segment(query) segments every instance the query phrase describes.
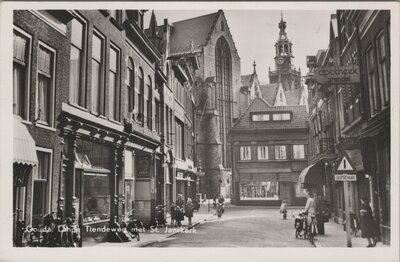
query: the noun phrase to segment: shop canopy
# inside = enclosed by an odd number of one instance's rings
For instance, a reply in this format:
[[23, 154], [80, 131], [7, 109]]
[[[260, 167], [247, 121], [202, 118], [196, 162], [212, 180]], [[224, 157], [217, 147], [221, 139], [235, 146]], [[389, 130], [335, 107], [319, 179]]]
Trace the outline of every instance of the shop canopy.
[[324, 182], [324, 163], [322, 162], [318, 162], [313, 164], [306, 167], [301, 173], [298, 180], [299, 183], [305, 185], [303, 184], [314, 185], [322, 185]]
[[17, 116], [14, 116], [13, 149], [14, 150], [13, 155], [13, 162], [15, 163], [34, 166], [38, 164], [38, 161], [36, 153], [35, 142], [26, 127], [21, 121], [21, 117]]

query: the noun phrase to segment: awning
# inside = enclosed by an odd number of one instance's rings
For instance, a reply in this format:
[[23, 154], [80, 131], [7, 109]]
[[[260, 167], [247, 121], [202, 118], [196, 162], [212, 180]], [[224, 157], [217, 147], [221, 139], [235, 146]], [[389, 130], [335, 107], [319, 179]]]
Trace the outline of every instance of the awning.
[[317, 162], [317, 163], [307, 166], [300, 174], [298, 181], [301, 184], [303, 184], [320, 185], [324, 183], [324, 174], [325, 176], [324, 167], [324, 163], [322, 162]]
[[30, 165], [34, 166], [38, 164], [38, 161], [36, 153], [35, 142], [26, 127], [23, 123], [21, 123], [22, 119], [18, 116], [14, 116], [14, 130], [13, 135], [14, 133], [13, 150], [14, 150], [13, 157], [13, 161], [14, 163]]

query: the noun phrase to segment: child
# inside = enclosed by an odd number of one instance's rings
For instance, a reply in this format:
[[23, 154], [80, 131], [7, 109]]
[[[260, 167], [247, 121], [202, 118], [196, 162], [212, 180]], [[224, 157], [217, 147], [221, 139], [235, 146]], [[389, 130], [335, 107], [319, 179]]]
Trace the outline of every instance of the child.
[[283, 200], [281, 205], [280, 208], [280, 213], [284, 214], [283, 215], [283, 219], [286, 220], [287, 218], [287, 205], [285, 200]]

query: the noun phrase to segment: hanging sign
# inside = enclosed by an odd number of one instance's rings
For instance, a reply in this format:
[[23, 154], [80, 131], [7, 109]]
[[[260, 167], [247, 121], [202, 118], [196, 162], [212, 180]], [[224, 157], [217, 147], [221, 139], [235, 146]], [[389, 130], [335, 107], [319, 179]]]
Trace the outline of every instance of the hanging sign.
[[358, 65], [350, 65], [348, 66], [335, 66], [319, 67], [315, 69], [315, 79], [318, 83], [323, 84], [349, 84], [360, 83], [360, 71]]

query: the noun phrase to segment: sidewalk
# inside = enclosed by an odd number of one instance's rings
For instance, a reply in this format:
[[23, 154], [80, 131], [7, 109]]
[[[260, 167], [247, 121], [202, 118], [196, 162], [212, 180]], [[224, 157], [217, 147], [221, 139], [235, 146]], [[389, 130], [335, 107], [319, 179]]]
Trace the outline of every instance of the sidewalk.
[[169, 216], [167, 218], [167, 226], [168, 230], [167, 233], [164, 227], [160, 227], [156, 230], [146, 229], [146, 231], [140, 233], [140, 242], [135, 239], [131, 239], [131, 241], [127, 242], [112, 243], [110, 242], [97, 242], [92, 238], [88, 238], [84, 239], [83, 243], [83, 247], [144, 247], [153, 244], [153, 243], [165, 241], [168, 238], [180, 233], [181, 232], [176, 232], [183, 229], [190, 230], [194, 230], [201, 223], [208, 221], [217, 220], [215, 208], [214, 210], [211, 203], [210, 208], [210, 212], [208, 212], [208, 204], [201, 204], [199, 212], [194, 212], [194, 215], [192, 219], [192, 226], [189, 226], [187, 216], [182, 222], [182, 228], [175, 227], [171, 227], [170, 222], [171, 222]]
[[[317, 248], [322, 247], [339, 247], [343, 248], [347, 247], [347, 233], [343, 230], [343, 226], [332, 221], [328, 221], [330, 222], [325, 223], [325, 235], [317, 235], [315, 238], [315, 245]], [[359, 247], [365, 248], [368, 244], [368, 240], [364, 238], [361, 238], [361, 232], [358, 232], [356, 237], [353, 235], [351, 235], [351, 242], [353, 248], [361, 248]], [[378, 242], [375, 248], [390, 247], [381, 243], [383, 242]]]

